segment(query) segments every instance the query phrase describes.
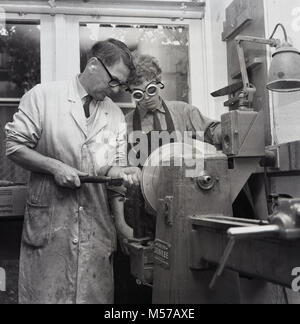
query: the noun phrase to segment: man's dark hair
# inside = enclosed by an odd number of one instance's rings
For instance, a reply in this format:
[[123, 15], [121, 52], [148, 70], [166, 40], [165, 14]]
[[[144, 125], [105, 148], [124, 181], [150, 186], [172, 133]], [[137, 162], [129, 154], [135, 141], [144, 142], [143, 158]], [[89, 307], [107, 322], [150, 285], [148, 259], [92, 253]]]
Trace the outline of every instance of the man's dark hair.
[[128, 47], [122, 42], [115, 39], [111, 38], [104, 41], [100, 41], [95, 44], [92, 48], [90, 52], [90, 57], [97, 57], [101, 59], [108, 67], [110, 67], [122, 61], [125, 65], [130, 71], [131, 77], [135, 72], [135, 68], [132, 55]]

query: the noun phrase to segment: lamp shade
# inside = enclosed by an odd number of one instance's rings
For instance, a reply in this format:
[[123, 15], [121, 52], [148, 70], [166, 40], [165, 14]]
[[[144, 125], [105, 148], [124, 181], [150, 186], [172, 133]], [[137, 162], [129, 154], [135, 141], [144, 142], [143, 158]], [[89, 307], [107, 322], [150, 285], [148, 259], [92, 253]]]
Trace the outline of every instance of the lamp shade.
[[289, 44], [285, 42], [281, 47], [277, 49], [273, 56], [269, 72], [269, 79], [267, 87], [270, 91], [279, 92], [291, 92], [300, 91], [300, 52]]

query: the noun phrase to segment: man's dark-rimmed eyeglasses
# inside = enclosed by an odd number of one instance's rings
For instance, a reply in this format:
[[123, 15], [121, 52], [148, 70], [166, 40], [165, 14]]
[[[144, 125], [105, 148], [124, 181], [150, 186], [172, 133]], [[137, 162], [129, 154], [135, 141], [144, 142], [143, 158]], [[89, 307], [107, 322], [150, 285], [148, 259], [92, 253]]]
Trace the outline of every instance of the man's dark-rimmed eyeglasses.
[[95, 57], [101, 64], [107, 73], [110, 78], [110, 80], [108, 84], [109, 84], [109, 86], [113, 88], [121, 86], [128, 87], [127, 83], [123, 83], [119, 80], [111, 75], [111, 74], [101, 59], [95, 56]]

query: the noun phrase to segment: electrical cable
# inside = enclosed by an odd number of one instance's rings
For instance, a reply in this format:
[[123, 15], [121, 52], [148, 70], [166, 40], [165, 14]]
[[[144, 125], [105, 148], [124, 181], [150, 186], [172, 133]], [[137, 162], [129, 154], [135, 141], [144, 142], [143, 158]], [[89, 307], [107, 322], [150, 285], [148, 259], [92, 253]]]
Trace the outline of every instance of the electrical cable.
[[278, 24], [277, 24], [274, 30], [269, 39], [272, 39], [277, 31], [278, 28], [281, 27], [283, 31], [284, 35], [285, 41], [288, 42], [288, 38], [286, 30], [284, 26], [282, 26], [284, 25], [280, 23]]

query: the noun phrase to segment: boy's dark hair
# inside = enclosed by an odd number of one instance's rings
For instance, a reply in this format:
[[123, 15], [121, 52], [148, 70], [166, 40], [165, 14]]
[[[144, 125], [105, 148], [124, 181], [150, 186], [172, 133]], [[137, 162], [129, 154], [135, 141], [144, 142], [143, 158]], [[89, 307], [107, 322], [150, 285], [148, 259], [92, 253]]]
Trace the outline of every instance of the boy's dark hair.
[[137, 85], [141, 84], [146, 81], [150, 82], [156, 80], [157, 82], [161, 82], [162, 72], [162, 70], [157, 59], [155, 57], [148, 55], [137, 55], [134, 57], [135, 73], [129, 78], [128, 83], [131, 85]]

